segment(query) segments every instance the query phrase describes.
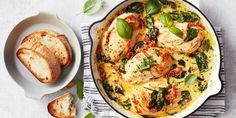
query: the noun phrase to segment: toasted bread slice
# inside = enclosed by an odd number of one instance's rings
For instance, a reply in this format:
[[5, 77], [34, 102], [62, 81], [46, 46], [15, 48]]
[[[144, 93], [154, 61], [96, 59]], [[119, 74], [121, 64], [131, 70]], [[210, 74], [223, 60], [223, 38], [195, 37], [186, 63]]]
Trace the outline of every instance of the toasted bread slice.
[[74, 103], [74, 99], [72, 95], [69, 93], [67, 93], [57, 98], [48, 104], [48, 112], [53, 116], [57, 118], [75, 118], [76, 114], [76, 108]]
[[56, 81], [59, 77], [61, 69], [60, 65], [58, 61], [52, 52], [50, 52], [48, 48], [43, 45], [39, 43], [23, 43], [18, 49], [16, 54], [18, 58], [24, 65], [40, 82], [45, 83], [52, 83]]
[[46, 47], [50, 49], [59, 61], [62, 67], [64, 68], [68, 66], [72, 61], [72, 50], [68, 41], [65, 35], [56, 33], [56, 32], [49, 30], [39, 30], [41, 31], [36, 31], [25, 37], [22, 43], [27, 42], [39, 42], [46, 46]]

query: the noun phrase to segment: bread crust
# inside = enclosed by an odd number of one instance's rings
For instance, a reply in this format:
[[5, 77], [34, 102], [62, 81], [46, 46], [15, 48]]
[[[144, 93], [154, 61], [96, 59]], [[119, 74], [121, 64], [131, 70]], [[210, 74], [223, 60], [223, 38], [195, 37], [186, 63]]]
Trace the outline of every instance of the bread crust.
[[[60, 118], [75, 118], [76, 114], [76, 110], [75, 106], [74, 106], [74, 110], [73, 114], [70, 114], [70, 116], [63, 116], [59, 114], [61, 113], [57, 113], [59, 112], [55, 109], [55, 107], [59, 102], [60, 101], [64, 100], [65, 97], [69, 96], [73, 98], [73, 96], [69, 93], [67, 93], [65, 94], [61, 96], [60, 96], [49, 103], [47, 107], [48, 111], [53, 117]], [[73, 100], [72, 103], [72, 104], [75, 105]]]
[[[48, 48], [47, 48], [43, 45], [39, 43], [33, 43], [28, 42], [21, 44], [21, 45], [18, 49], [16, 53], [16, 54], [18, 58], [23, 64], [38, 80], [43, 83], [52, 83], [58, 80], [61, 70], [60, 64], [59, 63], [54, 55], [54, 54], [51, 53]], [[42, 78], [39, 77], [36, 72], [33, 72], [33, 71], [23, 59], [24, 58], [20, 56], [22, 52], [23, 53], [27, 53], [25, 52], [32, 53], [40, 57], [46, 61], [47, 63], [48, 69], [44, 71], [49, 71], [50, 73], [49, 78], [46, 79]]]
[[[65, 58], [62, 59], [58, 56], [56, 56], [60, 63], [62, 67], [62, 68], [66, 68], [67, 67], [71, 64], [73, 56], [72, 50], [67, 38], [64, 34], [60, 34], [51, 30], [38, 30], [40, 31], [36, 31], [30, 34], [23, 39], [22, 44], [26, 42], [39, 42], [43, 44], [43, 39], [44, 40], [46, 40], [42, 37], [47, 36], [53, 37], [55, 38], [63, 44], [61, 45], [64, 50], [65, 48], [66, 54]], [[46, 44], [44, 44], [46, 47], [51, 48]], [[64, 60], [62, 61], [59, 60]], [[51, 50], [53, 50], [52, 48]]]

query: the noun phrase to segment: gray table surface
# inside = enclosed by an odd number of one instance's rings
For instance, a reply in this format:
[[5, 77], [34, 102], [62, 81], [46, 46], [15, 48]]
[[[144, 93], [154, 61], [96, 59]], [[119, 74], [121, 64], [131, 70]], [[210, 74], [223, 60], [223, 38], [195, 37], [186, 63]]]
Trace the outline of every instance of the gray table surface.
[[236, 8], [236, 0], [201, 0], [200, 5], [201, 10], [208, 16], [213, 25], [217, 26], [221, 26], [223, 30], [223, 34], [224, 52], [225, 65], [226, 79], [226, 113], [222, 115], [219, 116], [222, 117], [231, 118], [235, 118], [236, 112], [236, 14], [235, 16]]
[[[79, 29], [80, 24], [84, 18], [76, 16], [75, 13], [78, 13], [80, 9], [81, 11], [83, 0], [0, 0], [0, 56], [0, 94], [1, 92], [0, 101], [0, 117], [9, 118], [7, 117], [14, 118], [18, 117], [23, 118], [23, 117], [28, 118], [43, 118], [48, 116], [48, 114], [44, 114], [45, 107], [40, 105], [40, 102], [23, 97], [24, 93], [22, 89], [11, 79], [10, 79], [8, 74], [4, 67], [3, 56], [3, 49], [5, 41], [9, 33], [16, 24], [23, 19], [27, 17], [35, 14], [42, 10], [46, 10], [55, 11], [66, 23], [72, 27], [76, 34], [79, 34], [80, 28]], [[215, 26], [221, 26], [223, 30], [224, 55], [225, 61], [226, 83], [226, 113], [218, 117], [234, 118], [236, 114], [236, 49], [236, 16], [234, 12], [236, 12], [236, 0], [201, 0], [200, 9], [207, 15], [211, 21]], [[105, 0], [115, 4], [119, 2], [118, 0]], [[105, 9], [112, 9], [108, 5]], [[81, 37], [78, 35], [79, 39]]]

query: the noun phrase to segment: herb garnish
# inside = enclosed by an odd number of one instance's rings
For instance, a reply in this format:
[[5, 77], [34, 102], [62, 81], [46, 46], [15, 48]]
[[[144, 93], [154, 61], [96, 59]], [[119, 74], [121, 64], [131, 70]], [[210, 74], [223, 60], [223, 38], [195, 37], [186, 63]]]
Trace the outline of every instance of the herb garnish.
[[154, 60], [150, 58], [144, 58], [142, 63], [138, 66], [138, 70], [141, 71], [147, 70], [150, 69], [152, 64], [156, 63], [156, 60]]

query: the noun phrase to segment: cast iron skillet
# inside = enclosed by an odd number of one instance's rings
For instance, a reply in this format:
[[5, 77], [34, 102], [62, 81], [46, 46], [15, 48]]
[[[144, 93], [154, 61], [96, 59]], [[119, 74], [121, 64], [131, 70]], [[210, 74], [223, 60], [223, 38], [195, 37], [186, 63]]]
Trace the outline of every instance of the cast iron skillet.
[[[187, 7], [191, 10], [199, 15], [204, 23], [205, 23], [206, 27], [212, 35], [216, 45], [215, 44], [214, 50], [215, 56], [216, 54], [215, 62], [211, 77], [208, 84], [208, 88], [204, 91], [200, 97], [187, 108], [179, 113], [169, 117], [179, 118], [180, 117], [185, 117], [195, 112], [200, 106], [204, 104], [209, 97], [218, 94], [222, 89], [222, 84], [219, 73], [221, 64], [221, 53], [219, 44], [219, 40], [217, 36], [216, 32], [213, 27], [213, 26], [205, 15], [195, 6], [189, 2], [185, 0], [178, 0], [179, 2]], [[96, 56], [96, 50], [98, 45], [98, 41], [97, 38], [100, 34], [97, 34], [97, 29], [99, 29], [103, 28], [116, 13], [131, 3], [138, 1], [142, 2], [144, 0], [127, 0], [129, 1], [124, 1], [119, 4], [112, 9], [102, 20], [95, 22], [90, 26], [89, 31], [89, 36], [91, 40], [92, 44], [91, 49], [90, 56], [91, 72], [96, 86], [99, 92], [105, 101], [117, 112], [125, 117], [134, 117], [138, 115], [136, 114], [130, 113], [130, 112], [124, 109], [120, 106], [114, 101], [110, 100], [103, 88], [100, 81], [97, 81], [101, 78], [100, 77], [96, 63], [97, 63]]]

